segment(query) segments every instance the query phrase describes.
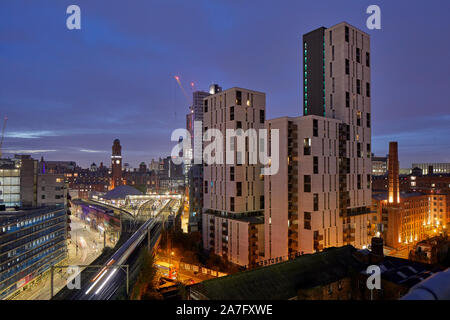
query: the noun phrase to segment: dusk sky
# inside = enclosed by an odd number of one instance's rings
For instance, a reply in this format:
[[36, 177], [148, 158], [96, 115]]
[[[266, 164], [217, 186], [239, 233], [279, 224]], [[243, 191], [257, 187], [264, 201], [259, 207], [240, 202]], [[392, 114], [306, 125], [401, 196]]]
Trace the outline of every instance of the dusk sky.
[[[160, 156], [167, 156], [174, 145], [170, 140], [172, 130], [185, 127], [189, 103], [174, 79], [178, 74], [187, 94], [191, 95], [190, 81], [194, 81], [196, 90], [206, 90], [211, 83], [217, 83], [225, 89], [236, 86], [266, 92], [267, 118], [301, 115], [301, 36], [321, 26], [329, 27], [344, 20], [371, 35], [373, 151], [376, 155], [386, 155], [389, 141], [398, 141], [401, 168], [410, 167], [412, 162], [450, 162], [450, 18], [450, 1], [373, 1], [349, 0], [335, 1], [197, 0], [183, 1], [159, 0], [108, 1], [104, 0], [0, 0], [0, 118], [9, 117], [2, 151], [8, 156], [17, 153], [24, 153], [50, 160], [73, 160], [83, 166], [102, 161], [108, 165], [113, 139], [121, 139], [123, 160], [133, 166]], [[373, 3], [379, 5], [382, 13], [382, 30], [367, 30], [366, 25], [366, 8]], [[75, 3], [81, 7], [81, 30], [67, 30], [66, 25], [66, 7]]]

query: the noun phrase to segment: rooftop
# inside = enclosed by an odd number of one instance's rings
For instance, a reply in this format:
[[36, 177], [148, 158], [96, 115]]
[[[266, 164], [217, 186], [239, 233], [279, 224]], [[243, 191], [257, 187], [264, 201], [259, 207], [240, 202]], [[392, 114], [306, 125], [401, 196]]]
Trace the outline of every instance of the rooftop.
[[[419, 192], [407, 192], [409, 193], [404, 192], [400, 192], [400, 199], [405, 199], [413, 197], [418, 197], [427, 195], [427, 194]], [[388, 198], [388, 192], [379, 192], [381, 193], [372, 194], [372, 198], [376, 200], [387, 200]]]
[[351, 246], [345, 246], [338, 248], [331, 248], [319, 253], [301, 256], [293, 260], [287, 261], [258, 269], [243, 272], [220, 278], [205, 281], [191, 287], [191, 289], [199, 292], [212, 300], [266, 300], [270, 299], [285, 300], [297, 296], [298, 290], [302, 288], [306, 289], [333, 282], [343, 278], [353, 271], [357, 272], [362, 270], [364, 265], [356, 259], [352, 254], [357, 250]]
[[112, 190], [111, 190], [104, 195], [103, 198], [108, 200], [119, 199], [124, 199], [129, 195], [142, 195], [143, 193], [135, 188], [130, 186], [124, 185], [116, 187]]

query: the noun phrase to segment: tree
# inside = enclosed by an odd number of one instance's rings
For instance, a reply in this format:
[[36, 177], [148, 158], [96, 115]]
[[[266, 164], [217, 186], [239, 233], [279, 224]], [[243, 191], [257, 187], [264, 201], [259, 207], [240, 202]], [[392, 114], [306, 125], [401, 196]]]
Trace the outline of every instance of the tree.
[[142, 261], [142, 268], [137, 280], [133, 288], [133, 291], [131, 297], [132, 300], [147, 300], [160, 299], [161, 295], [156, 291], [156, 276], [157, 270], [154, 264], [154, 259], [153, 254], [146, 250], [142, 250], [140, 258]]

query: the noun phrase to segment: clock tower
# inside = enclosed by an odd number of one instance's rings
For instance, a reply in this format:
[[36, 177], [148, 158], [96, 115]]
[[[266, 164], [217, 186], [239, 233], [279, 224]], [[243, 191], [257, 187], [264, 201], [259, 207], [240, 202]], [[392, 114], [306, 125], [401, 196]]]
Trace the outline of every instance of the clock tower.
[[113, 143], [112, 149], [111, 164], [112, 174], [111, 189], [113, 189], [123, 184], [122, 181], [122, 164], [121, 147], [119, 139], [115, 139]]

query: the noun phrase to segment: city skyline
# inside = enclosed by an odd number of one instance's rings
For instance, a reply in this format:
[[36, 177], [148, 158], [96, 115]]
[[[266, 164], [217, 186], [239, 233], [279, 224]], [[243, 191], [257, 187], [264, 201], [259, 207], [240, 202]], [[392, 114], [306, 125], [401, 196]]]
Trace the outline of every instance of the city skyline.
[[[399, 141], [400, 167], [408, 167], [415, 162], [450, 162], [447, 151], [450, 143], [444, 139], [450, 133], [447, 125], [450, 115], [441, 100], [449, 81], [446, 76], [450, 68], [450, 62], [434, 57], [450, 50], [450, 44], [441, 40], [437, 30], [449, 30], [449, 23], [444, 19], [437, 19], [450, 4], [446, 3], [432, 7], [405, 2], [382, 4], [382, 30], [367, 30], [365, 9], [371, 3], [364, 1], [352, 7], [329, 2], [318, 4], [287, 2], [287, 6], [271, 7], [265, 0], [257, 7], [244, 3], [184, 3], [176, 1], [162, 4], [140, 3], [125, 10], [122, 3], [112, 3], [106, 7], [97, 3], [80, 3], [82, 14], [82, 30], [70, 31], [65, 27], [67, 1], [56, 4], [46, 1], [30, 4], [19, 1], [2, 3], [0, 14], [1, 37], [0, 54], [5, 61], [0, 74], [0, 117], [9, 116], [2, 153], [7, 156], [23, 153], [48, 160], [72, 160], [85, 167], [93, 163], [109, 163], [111, 141], [117, 138], [122, 142], [124, 162], [136, 168], [140, 162], [169, 155], [175, 143], [169, 140], [172, 129], [183, 128], [190, 103], [174, 79], [177, 74], [187, 93], [191, 95], [190, 82], [194, 82], [196, 90], [206, 91], [210, 83], [217, 83], [226, 89], [236, 86], [252, 88], [267, 93], [267, 119], [301, 115], [302, 93], [300, 79], [302, 34], [311, 30], [345, 21], [370, 34], [374, 45], [372, 64], [376, 67], [372, 75], [373, 125], [373, 153], [382, 156], [387, 154], [388, 140]], [[235, 40], [243, 50], [235, 50], [223, 44], [222, 38]], [[24, 19], [11, 19], [20, 13]], [[408, 22], [415, 19], [414, 29]], [[191, 14], [184, 14], [185, 9], [191, 9]]]

